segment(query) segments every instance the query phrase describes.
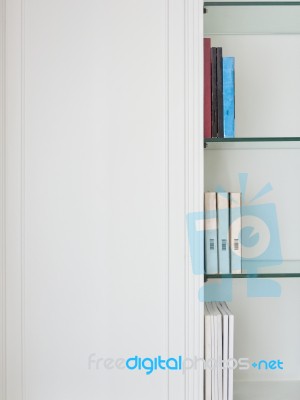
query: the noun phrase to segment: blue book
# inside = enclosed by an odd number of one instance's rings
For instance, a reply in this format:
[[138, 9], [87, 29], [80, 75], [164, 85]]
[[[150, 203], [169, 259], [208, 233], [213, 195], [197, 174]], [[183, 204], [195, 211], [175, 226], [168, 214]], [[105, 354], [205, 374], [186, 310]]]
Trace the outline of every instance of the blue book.
[[207, 192], [204, 194], [205, 202], [204, 200], [205, 212], [205, 218], [204, 222], [205, 228], [205, 272], [208, 274], [218, 274], [218, 254], [217, 250], [218, 246], [217, 239], [217, 213], [216, 192]]
[[224, 138], [231, 138], [235, 137], [235, 57], [223, 57], [223, 104], [224, 126]]
[[229, 238], [229, 193], [223, 192], [218, 192], [217, 195], [217, 207], [218, 241], [219, 272], [221, 274], [230, 274], [230, 261]]

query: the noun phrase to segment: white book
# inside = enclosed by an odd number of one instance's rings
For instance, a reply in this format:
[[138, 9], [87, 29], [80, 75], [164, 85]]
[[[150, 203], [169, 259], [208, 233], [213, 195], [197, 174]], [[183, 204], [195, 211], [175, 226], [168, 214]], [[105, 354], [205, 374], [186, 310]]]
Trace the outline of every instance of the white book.
[[230, 262], [229, 239], [229, 193], [223, 192], [217, 192], [217, 229], [218, 250], [219, 270], [219, 274], [230, 274]]
[[[229, 327], [228, 354], [229, 360], [233, 360], [234, 356], [234, 316], [230, 310], [227, 304], [225, 302], [223, 303], [222, 303], [224, 310], [227, 312], [229, 321]], [[228, 400], [233, 400], [233, 373], [232, 362], [231, 364], [231, 368], [228, 369]]]
[[222, 373], [223, 381], [223, 400], [228, 400], [228, 369], [229, 349], [229, 317], [227, 312], [223, 306], [223, 302], [219, 302], [217, 305], [222, 315], [222, 321], [223, 345], [223, 357], [222, 357], [224, 364]]
[[217, 374], [218, 396], [218, 400], [222, 400], [223, 387], [222, 372], [222, 360], [223, 356], [222, 341], [222, 315], [219, 310], [216, 303], [214, 303], [216, 302], [212, 303], [216, 320], [217, 325]]
[[242, 272], [242, 266], [241, 262], [242, 258], [241, 243], [242, 221], [241, 210], [241, 193], [230, 193], [230, 265], [232, 274], [237, 274]]
[[205, 272], [208, 274], [218, 274], [218, 268], [217, 235], [217, 211], [216, 192], [207, 192], [204, 194], [204, 198], [205, 218], [204, 222], [205, 230]]
[[[212, 317], [209, 312], [207, 308], [207, 307], [206, 303], [204, 306], [204, 310], [205, 332], [205, 361], [208, 363], [209, 360], [212, 360], [212, 332], [213, 326], [212, 321]], [[205, 389], [205, 393], [204, 400], [212, 400], [212, 371], [208, 366], [205, 370], [204, 375]]]
[[214, 315], [213, 310], [211, 306], [211, 303], [207, 302], [209, 303], [205, 303], [208, 311], [210, 315], [211, 327], [211, 361], [210, 365], [211, 371], [211, 400], [218, 400], [217, 397], [217, 371], [215, 366], [217, 350], [216, 342], [217, 338], [216, 331], [215, 332], [216, 327]]
[[221, 340], [221, 314], [217, 310], [214, 303], [207, 303], [207, 307], [212, 317], [213, 323], [213, 345], [212, 349], [214, 364], [212, 371], [212, 400], [222, 400], [222, 384], [221, 369], [219, 365], [220, 361], [221, 354], [222, 352], [220, 348]]

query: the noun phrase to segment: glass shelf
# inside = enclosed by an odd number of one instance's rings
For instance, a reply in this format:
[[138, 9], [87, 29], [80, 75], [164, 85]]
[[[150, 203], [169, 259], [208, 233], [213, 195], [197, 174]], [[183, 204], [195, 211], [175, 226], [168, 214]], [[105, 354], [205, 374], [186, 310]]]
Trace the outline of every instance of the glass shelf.
[[258, 34], [300, 34], [300, 2], [284, 1], [258, 1], [214, 2], [206, 1], [204, 5], [205, 12], [204, 17], [204, 31], [206, 35], [213, 35]]
[[300, 5], [300, 1], [208, 1], [204, 2], [204, 7], [209, 7], [213, 6], [215, 7], [226, 6], [230, 6], [234, 7], [239, 6], [288, 6], [295, 6]]
[[300, 260], [294, 260], [292, 261], [283, 261], [278, 265], [274, 265], [273, 266], [274, 262], [269, 262], [269, 267], [265, 261], [264, 266], [259, 266], [258, 262], [242, 262], [242, 274], [205, 274], [205, 280], [212, 279], [224, 279], [259, 278], [300, 278]]
[[256, 149], [300, 149], [300, 137], [251, 137], [246, 138], [242, 137], [238, 137], [234, 138], [218, 138], [204, 139], [204, 148], [208, 150], [221, 150]]

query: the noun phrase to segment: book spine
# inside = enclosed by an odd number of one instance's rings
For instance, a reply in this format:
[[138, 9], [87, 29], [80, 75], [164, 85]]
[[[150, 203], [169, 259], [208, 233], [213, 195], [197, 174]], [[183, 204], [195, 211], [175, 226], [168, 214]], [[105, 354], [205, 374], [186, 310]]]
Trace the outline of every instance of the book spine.
[[[234, 358], [234, 315], [233, 315], [228, 307], [228, 306], [225, 302], [221, 304], [223, 305], [223, 307], [228, 315], [228, 326], [229, 330], [228, 351], [228, 355], [230, 361]], [[229, 367], [228, 374], [228, 400], [233, 400], [233, 369]]]
[[217, 358], [216, 356], [217, 364], [217, 386], [218, 400], [222, 400], [223, 390], [223, 381], [222, 364], [221, 364], [223, 357], [223, 345], [222, 338], [223, 334], [222, 329], [222, 317], [220, 312], [216, 304], [217, 303], [212, 303], [215, 314], [216, 321], [217, 327]]
[[[210, 316], [208, 309], [207, 311], [207, 306], [206, 303], [204, 308], [205, 310], [205, 359], [208, 363], [212, 358], [212, 329], [211, 314]], [[205, 371], [205, 399], [212, 399], [212, 372], [210, 368], [206, 368]]]
[[220, 311], [222, 315], [222, 334], [223, 348], [222, 346], [223, 354], [223, 358], [224, 364], [222, 377], [223, 379], [223, 393], [222, 400], [228, 400], [228, 368], [229, 370], [228, 363], [229, 358], [228, 354], [229, 332], [228, 319], [228, 315], [223, 307], [223, 302], [219, 302], [221, 303], [217, 303], [217, 306]]
[[241, 211], [241, 193], [230, 193], [230, 258], [231, 274], [237, 274], [242, 272], [242, 265], [241, 260], [242, 262], [241, 239], [242, 226]]
[[224, 128], [223, 107], [223, 64], [222, 49], [221, 47], [217, 47], [217, 134], [219, 138], [223, 138], [224, 136]]
[[233, 138], [235, 135], [235, 71], [234, 73], [235, 65], [235, 61], [234, 57], [223, 57], [223, 104], [224, 126], [224, 138]]
[[218, 274], [218, 264], [217, 241], [217, 219], [216, 196], [216, 192], [206, 192], [204, 196], [205, 200], [204, 202], [205, 212], [205, 221], [204, 219], [205, 227], [205, 270], [207, 274]]
[[204, 138], [211, 138], [212, 134], [211, 120], [212, 116], [212, 111], [211, 109], [212, 103], [211, 94], [212, 96], [211, 79], [211, 38], [204, 38]]
[[217, 194], [217, 209], [218, 237], [218, 248], [219, 270], [220, 274], [230, 274], [230, 264], [229, 241], [229, 194], [227, 193], [221, 192]]
[[207, 302], [209, 303], [206, 303], [207, 309], [210, 314], [211, 322], [211, 344], [212, 342], [211, 350], [212, 360], [213, 360], [211, 372], [212, 372], [211, 381], [212, 385], [211, 389], [212, 395], [211, 399], [219, 400], [218, 391], [218, 384], [217, 363], [217, 358], [218, 354], [217, 347], [218, 341], [217, 326], [217, 322], [216, 315], [213, 308], [213, 304], [211, 302]]
[[[233, 360], [234, 356], [234, 317], [231, 313], [231, 315], [229, 315], [229, 359]], [[233, 400], [233, 385], [234, 387], [233, 378], [233, 369], [229, 367], [228, 376], [228, 400]]]
[[212, 137], [217, 137], [218, 128], [217, 111], [217, 48], [212, 46], [211, 51], [211, 115], [212, 133]]

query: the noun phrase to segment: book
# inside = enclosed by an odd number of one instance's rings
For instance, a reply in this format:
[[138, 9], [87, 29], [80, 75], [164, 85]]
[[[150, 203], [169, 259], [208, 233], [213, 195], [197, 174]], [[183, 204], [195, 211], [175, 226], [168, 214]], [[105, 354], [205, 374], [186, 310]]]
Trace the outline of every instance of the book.
[[211, 136], [214, 137], [218, 137], [218, 126], [217, 105], [218, 107], [217, 98], [217, 48], [212, 46], [211, 51], [211, 120], [212, 132]]
[[217, 363], [217, 397], [220, 400], [222, 400], [223, 389], [222, 368], [223, 351], [222, 334], [222, 315], [219, 310], [215, 302], [213, 302], [212, 305], [216, 325], [215, 330], [217, 337], [216, 343], [217, 349], [217, 353], [216, 357]]
[[218, 393], [219, 395], [218, 386], [218, 373], [217, 368], [218, 346], [218, 328], [216, 316], [213, 306], [211, 302], [207, 302], [206, 305], [209, 313], [210, 313], [212, 332], [211, 341], [212, 339], [212, 361], [211, 365], [212, 377], [212, 400], [219, 400], [219, 398]]
[[224, 126], [224, 138], [233, 138], [235, 135], [235, 57], [223, 57], [223, 104]]
[[204, 237], [205, 245], [205, 272], [208, 274], [218, 274], [218, 264], [217, 241], [217, 211], [216, 192], [205, 192], [204, 197], [204, 201], [205, 217], [204, 221], [205, 233]]
[[211, 88], [211, 38], [204, 38], [204, 138], [211, 138], [212, 134], [211, 120], [212, 116], [211, 114], [212, 112], [211, 108], [212, 104], [211, 95], [212, 95]]
[[[207, 304], [204, 304], [204, 335], [205, 335], [204, 339], [205, 343], [204, 354], [207, 364], [209, 360], [212, 360], [212, 325], [211, 316], [207, 308]], [[210, 368], [206, 368], [205, 371], [204, 376], [205, 396], [205, 400], [211, 400], [212, 398], [212, 371]]]
[[218, 242], [218, 246], [219, 274], [230, 274], [230, 263], [229, 240], [229, 193], [223, 192], [217, 192], [217, 224], [218, 230], [217, 234]]
[[230, 230], [229, 228], [230, 234], [230, 263], [231, 273], [233, 274], [242, 273], [242, 259], [241, 240], [242, 226], [241, 203], [241, 193], [230, 193]]
[[217, 59], [216, 61], [217, 65], [217, 136], [220, 138], [224, 137], [224, 127], [223, 106], [223, 66], [222, 47], [217, 47], [216, 51]]
[[223, 302], [218, 302], [217, 306], [222, 315], [222, 348], [223, 354], [222, 352], [223, 368], [222, 374], [223, 390], [223, 395], [222, 399], [224, 400], [228, 400], [228, 374], [229, 370], [228, 366], [229, 354], [229, 318], [228, 314], [224, 308], [223, 306]]
[[[228, 303], [222, 302], [222, 306], [227, 314], [228, 316], [228, 339], [229, 337], [228, 344], [228, 358], [229, 360], [233, 360], [234, 356], [234, 316], [230, 310], [227, 304]], [[231, 364], [228, 369], [228, 400], [233, 400], [233, 369]]]
[[234, 337], [234, 317], [228, 306], [225, 302], [206, 302], [204, 306], [205, 317], [204, 321], [205, 325], [204, 335], [205, 343], [204, 342], [206, 367], [204, 377], [204, 400], [233, 400], [233, 377]]

